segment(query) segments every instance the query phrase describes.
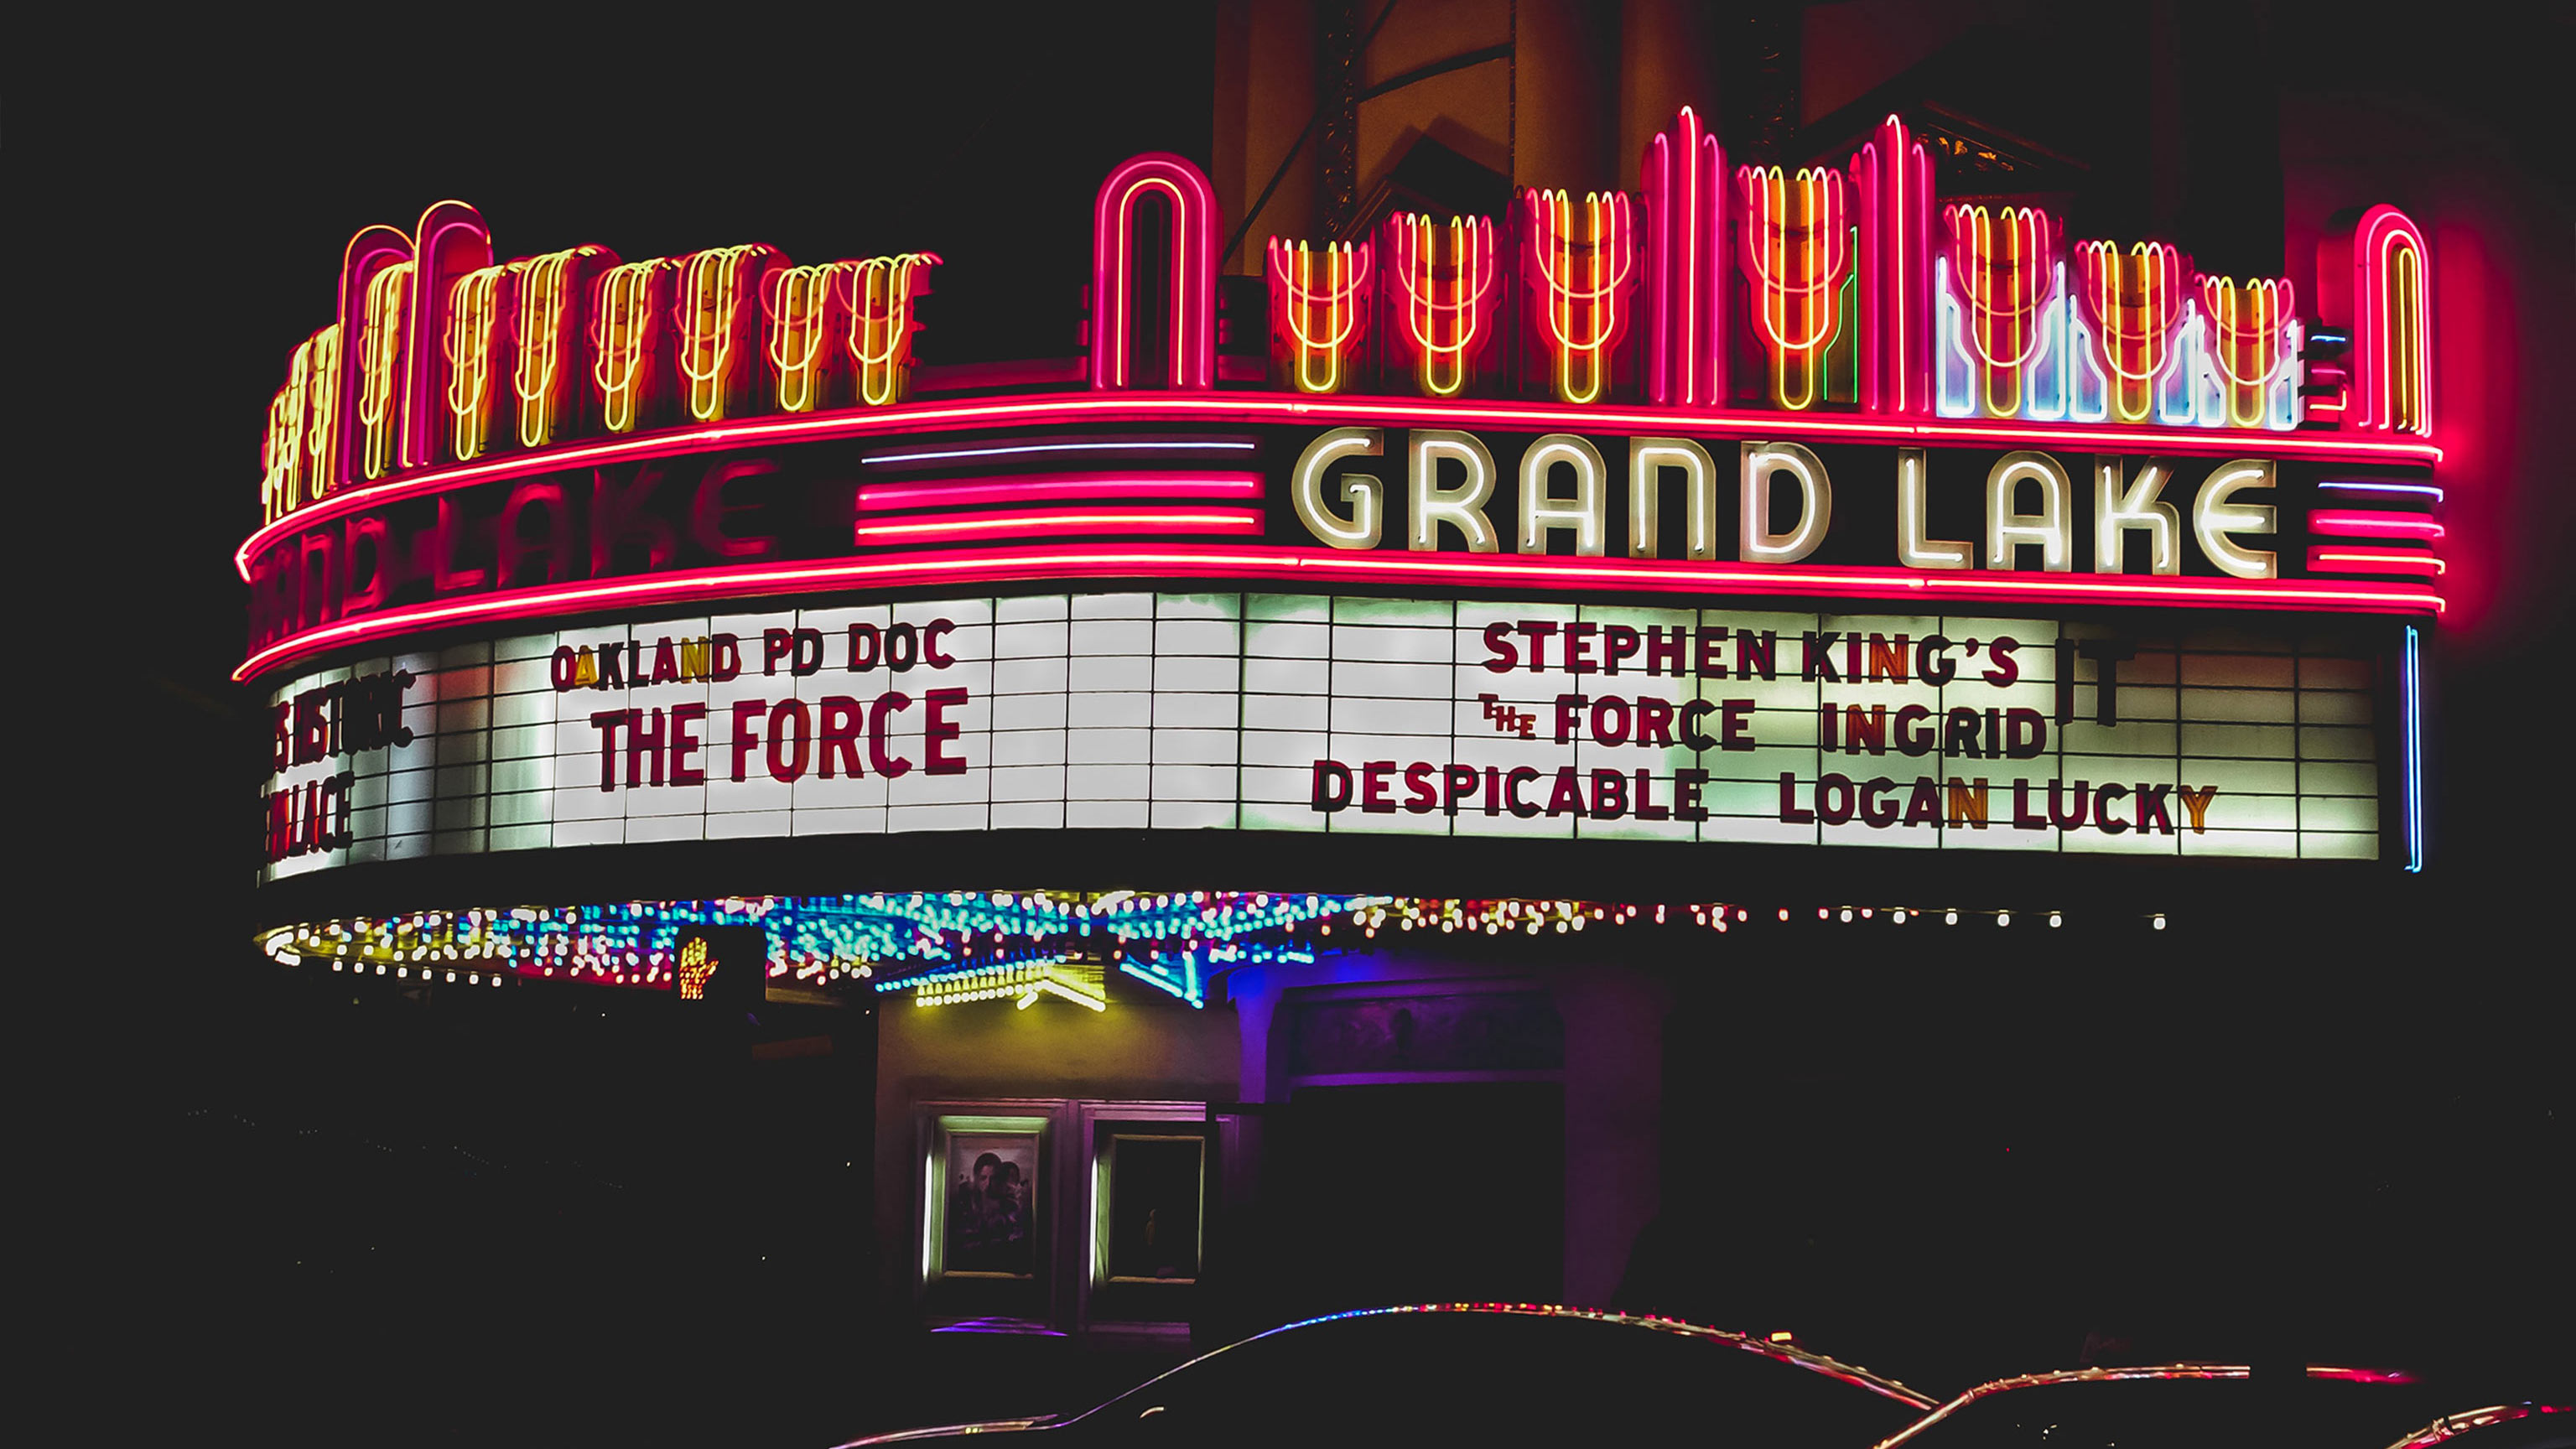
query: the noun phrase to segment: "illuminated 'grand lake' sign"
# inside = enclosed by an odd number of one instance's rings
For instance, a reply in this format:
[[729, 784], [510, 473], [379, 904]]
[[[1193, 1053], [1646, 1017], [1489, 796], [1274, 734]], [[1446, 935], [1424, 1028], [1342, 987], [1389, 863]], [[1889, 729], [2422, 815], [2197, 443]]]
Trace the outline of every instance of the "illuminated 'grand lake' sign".
[[800, 265], [758, 244], [632, 262], [593, 245], [504, 261], [461, 203], [352, 239], [334, 320], [296, 349], [265, 434], [262, 526], [236, 553], [253, 601], [244, 679], [265, 679], [279, 716], [263, 814], [274, 874], [360, 859], [675, 837], [1099, 825], [1513, 834], [2347, 857], [2379, 854], [2377, 720], [2400, 635], [2243, 624], [2249, 613], [2421, 620], [2441, 610], [2426, 251], [2419, 229], [2390, 207], [2361, 213], [2302, 299], [2284, 279], [2207, 277], [2170, 244], [2074, 237], [2042, 210], [1938, 202], [1924, 149], [1893, 116], [1842, 165], [1733, 168], [1687, 110], [1647, 148], [1638, 192], [1524, 192], [1504, 217], [1393, 217], [1370, 237], [1324, 247], [1273, 238], [1259, 290], [1219, 288], [1213, 193], [1179, 157], [1137, 157], [1101, 187], [1083, 356], [1027, 363], [915, 366], [935, 252]]

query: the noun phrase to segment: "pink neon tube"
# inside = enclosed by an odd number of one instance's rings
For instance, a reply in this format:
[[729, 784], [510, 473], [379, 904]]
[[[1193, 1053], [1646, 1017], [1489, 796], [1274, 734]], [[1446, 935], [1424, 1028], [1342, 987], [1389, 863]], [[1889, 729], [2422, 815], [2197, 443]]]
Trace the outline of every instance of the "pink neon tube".
[[1142, 533], [1259, 535], [1263, 525], [1258, 510], [1238, 509], [1191, 510], [1063, 508], [905, 516], [895, 520], [857, 523], [853, 532], [857, 543], [882, 545], [975, 541], [1047, 536]]
[[260, 649], [235, 669], [232, 678], [243, 681], [305, 656], [430, 630], [609, 609], [866, 588], [974, 588], [1001, 581], [1117, 578], [1293, 581], [1317, 589], [1356, 583], [1451, 588], [1593, 589], [1777, 597], [1825, 595], [1905, 600], [1935, 608], [1954, 601], [2374, 613], [2442, 612], [2442, 596], [2421, 586], [2361, 581], [1948, 573], [1854, 566], [1775, 566], [1625, 559], [1577, 559], [1192, 544], [1067, 543], [704, 569], [633, 579], [556, 585], [391, 609], [314, 628]]
[[2309, 567], [2312, 572], [2354, 572], [2405, 573], [2439, 576], [2446, 572], [2446, 565], [2442, 559], [2428, 552], [2406, 552], [2340, 548], [2312, 547], [2309, 553]]
[[2420, 515], [2380, 513], [2344, 510], [2314, 510], [2307, 517], [2311, 533], [2335, 536], [2437, 540], [2446, 536], [2442, 525]]
[[[844, 414], [779, 416], [602, 439], [430, 469], [329, 496], [253, 533], [236, 552], [236, 571], [248, 582], [251, 559], [322, 520], [467, 484], [735, 447], [969, 427], [1066, 426], [1115, 422], [1262, 423], [1506, 429], [1855, 442], [1910, 446], [1939, 445], [2010, 447], [2041, 445], [2207, 455], [2239, 455], [2250, 445], [2244, 434], [2211, 429], [2131, 426], [2034, 426], [2020, 422], [1897, 420], [1755, 411], [1697, 412], [1622, 406], [1290, 395], [1130, 392], [895, 405]], [[2335, 462], [2430, 465], [2441, 461], [2441, 448], [2423, 440], [2360, 440], [2330, 435], [2270, 434], [2259, 440], [2264, 455]]]
[[1259, 499], [1264, 488], [1260, 476], [1252, 473], [1150, 474], [1090, 472], [867, 485], [858, 488], [857, 505], [862, 512], [928, 507], [1154, 498], [1210, 500]]

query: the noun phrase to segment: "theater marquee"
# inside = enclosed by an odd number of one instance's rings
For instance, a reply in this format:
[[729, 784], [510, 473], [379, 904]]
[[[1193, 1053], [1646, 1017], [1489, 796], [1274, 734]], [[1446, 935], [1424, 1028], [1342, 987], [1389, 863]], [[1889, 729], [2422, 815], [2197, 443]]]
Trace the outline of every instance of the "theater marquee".
[[1638, 193], [1523, 191], [1501, 217], [1397, 217], [1346, 244], [1271, 239], [1263, 280], [1218, 278], [1213, 192], [1181, 157], [1135, 157], [1101, 186], [1080, 357], [915, 366], [934, 252], [799, 265], [756, 243], [632, 261], [594, 245], [499, 261], [480, 217], [458, 202], [351, 240], [334, 320], [297, 349], [268, 419], [259, 527], [235, 553], [250, 599], [249, 650], [235, 674], [269, 699], [274, 760], [259, 803], [271, 879], [362, 861], [680, 840], [1069, 829], [1225, 830], [2421, 861], [2420, 638], [2444, 604], [2425, 238], [2401, 212], [2372, 207], [2321, 251], [2313, 296], [2280, 279], [2206, 276], [2168, 242], [2073, 238], [2043, 210], [1936, 201], [1929, 153], [1895, 116], [1837, 165], [1733, 168], [1687, 110], [1646, 148]]
[[1025, 595], [668, 619], [523, 635], [369, 660], [286, 683], [271, 696], [277, 768], [266, 792], [273, 876], [355, 861], [582, 845], [767, 836], [1064, 828], [1229, 829], [2368, 859], [2379, 852], [2378, 663], [2366, 636], [1951, 615], [1912, 616], [1220, 593]]

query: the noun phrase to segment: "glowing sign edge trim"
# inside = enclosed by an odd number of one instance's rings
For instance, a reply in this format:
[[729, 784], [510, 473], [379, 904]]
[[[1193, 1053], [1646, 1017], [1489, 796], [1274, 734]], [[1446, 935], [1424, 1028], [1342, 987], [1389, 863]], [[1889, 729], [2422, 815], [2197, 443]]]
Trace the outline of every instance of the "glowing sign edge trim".
[[1884, 567], [1814, 566], [1310, 549], [1189, 544], [1105, 543], [922, 551], [699, 570], [629, 579], [578, 582], [402, 607], [317, 627], [254, 652], [232, 671], [235, 682], [248, 680], [297, 659], [383, 637], [482, 622], [719, 599], [856, 588], [978, 587], [995, 582], [1110, 577], [1295, 580], [1326, 590], [1344, 581], [1405, 586], [1558, 589], [1573, 586], [1632, 591], [2092, 605], [2111, 604], [2361, 613], [2443, 612], [2442, 596], [2412, 585], [2326, 580], [2259, 580], [1922, 572]]
[[2330, 461], [2435, 464], [2444, 456], [2438, 444], [2188, 428], [2055, 427], [1971, 420], [1898, 421], [1760, 412], [1704, 412], [1666, 408], [1198, 393], [1051, 396], [1039, 399], [896, 405], [853, 414], [793, 415], [676, 428], [657, 433], [603, 439], [432, 469], [330, 495], [255, 531], [235, 552], [236, 572], [248, 583], [251, 560], [293, 533], [350, 512], [471, 482], [524, 477], [743, 444], [861, 437], [933, 427], [1037, 426], [1094, 421], [1153, 421], [1345, 424], [1448, 427], [1477, 424], [1510, 430], [1704, 435], [1738, 439], [1814, 439], [1902, 445], [2089, 446], [2196, 454], [2241, 453], [2255, 443], [2265, 455]]

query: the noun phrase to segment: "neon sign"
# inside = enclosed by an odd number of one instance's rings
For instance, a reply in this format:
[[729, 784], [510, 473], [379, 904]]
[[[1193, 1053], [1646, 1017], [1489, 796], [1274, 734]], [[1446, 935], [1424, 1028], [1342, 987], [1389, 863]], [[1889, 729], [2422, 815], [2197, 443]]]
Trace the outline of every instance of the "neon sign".
[[[1846, 181], [1840, 171], [1804, 168], [1787, 175], [1779, 168], [1746, 167], [1739, 171], [1741, 266], [1752, 291], [1752, 318], [1760, 346], [1770, 362], [1766, 393], [1773, 405], [1799, 412], [1827, 397], [1826, 353], [1840, 337], [1851, 302], [1843, 293], [1855, 245], [1849, 231]], [[1836, 395], [1850, 401], [1856, 390], [1856, 375]]]
[[1564, 191], [1533, 190], [1523, 193], [1518, 211], [1524, 278], [1541, 353], [1549, 366], [1548, 385], [1559, 401], [1581, 404], [1605, 400], [1610, 385], [1611, 355], [1627, 329], [1629, 309], [1622, 305], [1635, 286], [1636, 230], [1627, 192], [1587, 193], [1579, 203]]
[[935, 253], [910, 253], [857, 261], [848, 273], [852, 290], [845, 310], [849, 320], [848, 354], [856, 369], [858, 402], [875, 407], [903, 400], [907, 393], [912, 369], [912, 335], [921, 329], [914, 312], [918, 298], [929, 292], [929, 269], [941, 261]]
[[1650, 236], [1647, 248], [1650, 328], [1648, 396], [1653, 402], [1683, 406], [1713, 406], [1727, 397], [1723, 226], [1720, 199], [1725, 168], [1724, 153], [1715, 136], [1706, 135], [1694, 110], [1684, 106], [1671, 128], [1650, 140], [1642, 167]]
[[409, 299], [414, 269], [408, 261], [379, 269], [368, 279], [358, 359], [357, 413], [363, 450], [360, 479], [385, 477], [395, 467], [410, 353], [405, 338], [410, 311]]
[[1941, 279], [1940, 409], [1945, 416], [2021, 417], [2039, 395], [2037, 372], [2046, 356], [2054, 323], [2057, 372], [2064, 373], [2068, 340], [2056, 308], [2063, 288], [2057, 220], [2035, 209], [1958, 204], [1943, 211], [1951, 245], [1934, 268]]
[[774, 249], [756, 243], [704, 250], [680, 259], [674, 307], [676, 361], [685, 384], [689, 417], [703, 423], [739, 415], [746, 405], [750, 371], [747, 358], [756, 351], [756, 311], [743, 306], [746, 296], [759, 296], [768, 272], [784, 261]]
[[1319, 252], [1303, 242], [1290, 243], [1273, 236], [1266, 247], [1266, 272], [1274, 321], [1273, 334], [1281, 369], [1292, 387], [1301, 393], [1326, 394], [1341, 391], [1350, 382], [1369, 313], [1373, 254], [1368, 243], [1327, 243]]
[[655, 373], [650, 364], [658, 339], [664, 274], [671, 264], [658, 258], [610, 267], [598, 280], [598, 299], [593, 311], [593, 382], [599, 391], [603, 428], [613, 434], [634, 431], [656, 399]]
[[448, 455], [460, 461], [475, 458], [485, 451], [490, 432], [494, 387], [494, 353], [498, 343], [503, 280], [515, 267], [494, 265], [468, 273], [454, 283], [448, 308], [444, 355], [448, 365], [445, 403], [451, 422]]
[[2352, 402], [2355, 427], [2431, 436], [2430, 373], [2430, 279], [2428, 251], [2420, 229], [2400, 211], [2383, 204], [2364, 214], [2353, 237], [2355, 386]]
[[[1883, 432], [1929, 418], [2048, 425], [2058, 443], [2073, 429], [2324, 430], [2429, 437], [2430, 320], [2424, 240], [2414, 224], [2387, 206], [2366, 213], [2351, 242], [2352, 399], [2300, 397], [2341, 376], [2336, 360], [2301, 363], [2310, 330], [2284, 281], [2199, 276], [2168, 243], [2066, 242], [2058, 218], [2034, 209], [1956, 203], [1940, 211], [1926, 147], [1892, 115], [1840, 166], [1724, 169], [1724, 152], [1686, 107], [1641, 157], [1644, 216], [1626, 191], [1525, 190], [1504, 238], [1490, 219], [1396, 214], [1370, 241], [1272, 248], [1268, 280], [1284, 395], [1354, 397], [1409, 370], [1410, 390], [1435, 403], [1541, 389], [1564, 405], [1599, 408], [1624, 398], [1693, 415], [1730, 409], [1729, 352], [1761, 359], [1760, 406]], [[378, 226], [360, 231], [343, 262], [340, 331], [294, 356], [261, 444], [261, 512], [272, 522], [352, 488], [484, 458], [504, 430], [520, 449], [562, 449], [573, 467], [609, 440], [698, 424], [805, 418], [839, 429], [838, 414], [903, 405], [914, 389], [912, 342], [935, 253], [920, 252], [794, 268], [770, 247], [726, 247], [626, 264], [596, 246], [496, 263], [481, 218], [460, 202], [431, 206], [414, 236]], [[1096, 198], [1086, 373], [1093, 389], [1167, 398], [1216, 392], [1215, 201], [1205, 177], [1181, 158], [1148, 154], [1114, 169]], [[1013, 411], [996, 401], [947, 410], [962, 425]], [[1254, 405], [1250, 374], [1227, 373], [1235, 416]], [[300, 454], [281, 445], [293, 412], [307, 440]], [[1485, 365], [1507, 333], [1516, 368]], [[2340, 311], [2345, 288], [2329, 278], [2324, 311]], [[933, 390], [991, 387], [959, 374]], [[1642, 308], [1642, 344], [1624, 341]], [[1053, 364], [1009, 365], [1034, 378]]]
[[[1178, 156], [1157, 153], [1136, 157], [1110, 172], [1095, 201], [1090, 373], [1094, 388], [1164, 387], [1179, 390], [1207, 389], [1215, 384], [1214, 354], [1217, 211], [1212, 188], [1197, 168]], [[1150, 226], [1164, 247], [1160, 274], [1150, 272], [1140, 246], [1140, 228]], [[1148, 208], [1159, 208], [1162, 221], [1151, 221]], [[1150, 320], [1158, 306], [1163, 316], [1159, 327]]]
[[2159, 416], [2160, 385], [2179, 374], [2187, 387], [2190, 379], [2176, 367], [2185, 347], [2180, 337], [2192, 311], [2183, 276], [2187, 265], [2175, 249], [2165, 244], [2140, 242], [2124, 253], [2115, 241], [2088, 241], [2077, 245], [2085, 313], [2096, 331], [2094, 358], [2108, 375], [2111, 416], [2118, 422], [2137, 423]]
[[1933, 338], [1928, 259], [1932, 256], [1929, 220], [1933, 186], [1930, 156], [1897, 116], [1889, 115], [1853, 159], [1852, 171], [1861, 209], [1859, 306], [1862, 341], [1861, 409], [1900, 416], [1927, 414], [1933, 404], [1927, 365]]
[[1473, 379], [1478, 358], [1487, 350], [1497, 332], [1494, 322], [1496, 243], [1491, 219], [1454, 217], [1444, 226], [1427, 216], [1399, 212], [1388, 219], [1380, 246], [1394, 277], [1393, 293], [1404, 324], [1395, 338], [1413, 356], [1415, 385], [1425, 397], [1454, 397], [1465, 391]]
[[575, 396], [574, 378], [588, 278], [602, 258], [613, 265], [615, 256], [596, 246], [581, 246], [515, 263], [514, 351], [511, 378], [518, 444], [525, 449], [547, 446], [569, 427]]

